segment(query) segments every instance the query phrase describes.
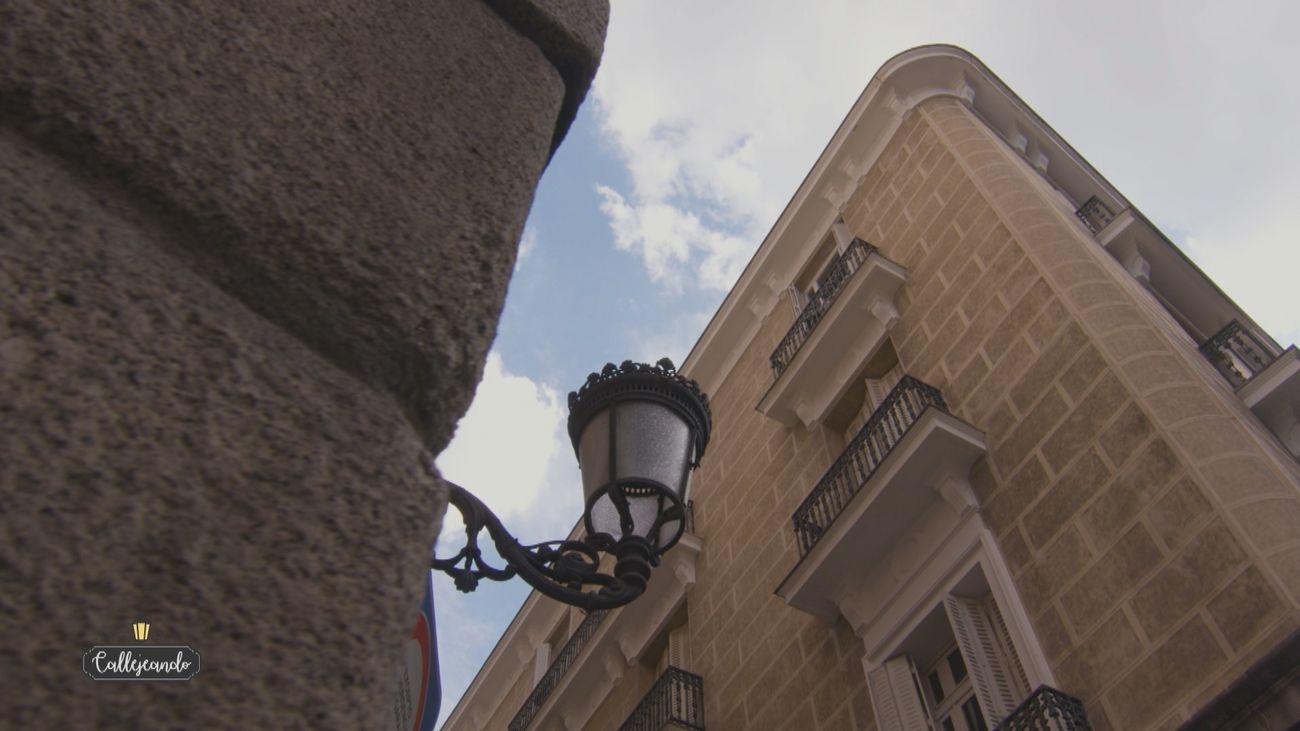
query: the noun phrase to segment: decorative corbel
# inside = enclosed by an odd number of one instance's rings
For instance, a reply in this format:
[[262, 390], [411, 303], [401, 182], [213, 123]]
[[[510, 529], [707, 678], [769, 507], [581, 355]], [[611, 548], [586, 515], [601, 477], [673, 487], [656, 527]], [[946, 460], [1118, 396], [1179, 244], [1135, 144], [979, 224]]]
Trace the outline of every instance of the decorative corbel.
[[946, 476], [936, 485], [936, 489], [958, 516], [962, 515], [969, 511], [979, 512], [979, 505], [978, 500], [968, 480], [952, 476]]
[[886, 331], [891, 330], [899, 318], [899, 313], [893, 301], [888, 299], [880, 298], [876, 298], [872, 303], [869, 309], [872, 316], [880, 322]]

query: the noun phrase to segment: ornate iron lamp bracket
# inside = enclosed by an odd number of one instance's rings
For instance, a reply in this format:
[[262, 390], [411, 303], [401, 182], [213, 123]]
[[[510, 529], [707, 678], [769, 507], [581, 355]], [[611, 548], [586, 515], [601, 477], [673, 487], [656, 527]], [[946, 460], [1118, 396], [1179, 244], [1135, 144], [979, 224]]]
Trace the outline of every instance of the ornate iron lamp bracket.
[[[569, 394], [569, 434], [580, 463], [585, 453], [590, 463], [583, 466], [586, 537], [581, 540], [560, 540], [523, 546], [481, 500], [460, 486], [449, 483], [451, 504], [461, 513], [466, 528], [467, 544], [451, 558], [432, 558], [432, 568], [452, 576], [459, 591], [472, 592], [482, 578], [501, 582], [518, 575], [545, 596], [591, 611], [625, 606], [644, 592], [657, 557], [676, 543], [686, 525], [685, 500], [690, 471], [697, 466], [708, 442], [711, 422], [708, 399], [695, 382], [679, 373], [666, 357], [653, 365], [625, 361], [620, 365], [608, 364], [598, 373], [590, 374], [580, 390]], [[506, 566], [496, 567], [485, 561], [478, 539], [485, 529]], [[602, 553], [615, 558], [609, 574], [601, 571]]]
[[[524, 545], [514, 537], [484, 503], [466, 489], [452, 483], [446, 483], [450, 489], [449, 501], [461, 514], [464, 521], [467, 540], [465, 547], [448, 559], [432, 559], [432, 568], [450, 575], [461, 592], [472, 592], [481, 580], [506, 581], [517, 575], [541, 593], [556, 600], [588, 610], [611, 609], [628, 604], [644, 592], [653, 566], [657, 563], [650, 544], [643, 538], [631, 536], [616, 541], [608, 534], [597, 534], [580, 541], [563, 540]], [[485, 561], [479, 543], [479, 534], [485, 528], [498, 553], [506, 563], [506, 567], [495, 567]], [[600, 573], [600, 555], [604, 551], [616, 557], [613, 575]], [[594, 591], [585, 589], [599, 587]]]

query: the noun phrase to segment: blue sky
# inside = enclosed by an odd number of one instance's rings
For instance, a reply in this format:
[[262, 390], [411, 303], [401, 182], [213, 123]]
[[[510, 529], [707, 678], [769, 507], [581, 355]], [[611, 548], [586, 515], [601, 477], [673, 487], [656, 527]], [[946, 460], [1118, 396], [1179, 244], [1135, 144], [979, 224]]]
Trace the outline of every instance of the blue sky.
[[[1294, 307], [1300, 201], [1300, 95], [1296, 95], [1292, 30], [1300, 25], [1300, 5], [1282, 2], [1204, 3], [1184, 1], [1049, 3], [1033, 0], [976, 3], [831, 0], [801, 5], [762, 0], [616, 0], [601, 68], [594, 87], [538, 189], [497, 336], [474, 404], [438, 464], [447, 476], [480, 494], [526, 541], [561, 537], [581, 511], [580, 482], [564, 429], [565, 395], [608, 361], [684, 356], [848, 109], [881, 64], [895, 53], [923, 43], [953, 42], [975, 53], [1285, 346], [1300, 339], [1300, 308]], [[440, 576], [437, 596], [446, 717], [527, 594], [521, 581], [460, 596]]]

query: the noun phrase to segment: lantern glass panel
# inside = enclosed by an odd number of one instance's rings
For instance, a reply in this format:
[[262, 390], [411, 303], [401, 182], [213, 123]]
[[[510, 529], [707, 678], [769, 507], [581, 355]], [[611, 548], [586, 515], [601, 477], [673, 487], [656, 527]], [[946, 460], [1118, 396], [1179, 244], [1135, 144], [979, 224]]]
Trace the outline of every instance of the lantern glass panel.
[[609, 466], [609, 427], [610, 409], [604, 409], [593, 416], [585, 427], [579, 439], [578, 458], [583, 487], [584, 500], [589, 500], [592, 494], [599, 488], [610, 481]]
[[662, 484], [680, 496], [684, 488], [683, 481], [690, 448], [690, 427], [675, 410], [654, 401], [629, 400], [617, 403], [614, 408], [617, 420], [615, 432], [616, 446], [616, 477], [620, 479], [648, 479]]
[[[693, 447], [690, 426], [671, 408], [649, 400], [623, 400], [597, 414], [590, 420], [579, 440], [579, 456], [585, 494], [590, 505], [591, 525], [596, 532], [622, 538], [623, 532], [617, 510], [607, 494], [601, 494], [593, 504], [591, 496], [617, 479], [623, 486], [633, 524], [633, 534], [648, 538], [653, 545], [663, 548], [676, 537], [681, 527], [679, 518], [662, 524], [656, 535], [648, 535], [660, 513], [673, 507], [672, 501], [652, 484], [658, 483], [685, 501], [686, 480]], [[615, 414], [615, 474], [610, 474], [609, 453], [609, 423], [611, 411]]]

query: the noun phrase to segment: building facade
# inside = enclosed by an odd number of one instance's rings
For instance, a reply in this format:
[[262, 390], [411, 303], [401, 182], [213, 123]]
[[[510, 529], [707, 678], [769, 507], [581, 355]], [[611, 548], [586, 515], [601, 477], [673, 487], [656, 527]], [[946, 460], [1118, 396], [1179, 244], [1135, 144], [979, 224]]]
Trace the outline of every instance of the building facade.
[[1300, 361], [1294, 346], [1283, 350], [979, 60], [958, 48], [928, 45], [893, 57], [872, 79], [681, 367], [712, 397], [714, 439], [692, 486], [694, 527], [657, 570], [647, 594], [623, 609], [586, 616], [535, 595], [528, 600], [449, 719], [448, 729], [945, 729], [986, 729], [1038, 719], [1099, 729], [1288, 728], [1300, 719], [1300, 427]]

